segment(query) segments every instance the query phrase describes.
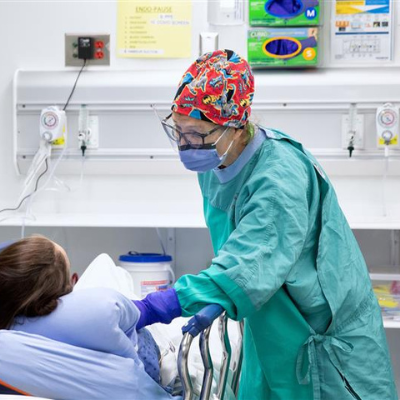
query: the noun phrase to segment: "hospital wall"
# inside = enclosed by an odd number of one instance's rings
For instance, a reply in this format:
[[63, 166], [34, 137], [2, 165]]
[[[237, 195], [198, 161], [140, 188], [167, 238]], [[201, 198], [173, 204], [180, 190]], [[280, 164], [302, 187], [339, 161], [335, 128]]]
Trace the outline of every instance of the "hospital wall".
[[[146, 252], [161, 251], [155, 228], [159, 226], [164, 241], [175, 256], [175, 269], [178, 276], [184, 273], [195, 273], [210, 264], [213, 255], [210, 240], [202, 218], [202, 202], [195, 175], [183, 171], [169, 174], [111, 173], [105, 176], [92, 171], [84, 176], [83, 185], [79, 187], [79, 174], [61, 175], [74, 191], [69, 193], [46, 192], [37, 197], [32, 207], [36, 220], [27, 222], [26, 233], [42, 233], [63, 245], [69, 253], [74, 271], [82, 272], [94, 257], [102, 252], [108, 253], [117, 261], [119, 255], [131, 250]], [[151, 75], [157, 84], [160, 75], [156, 71], [170, 71], [172, 75], [179, 75], [198, 54], [199, 32], [210, 30], [219, 32], [221, 48], [231, 48], [246, 55], [246, 26], [226, 27], [210, 27], [207, 23], [206, 1], [193, 1], [192, 59], [157, 60], [117, 58], [115, 48], [117, 11], [116, 2], [67, 2], [55, 0], [48, 2], [0, 2], [0, 37], [5, 38], [2, 42], [0, 60], [0, 209], [14, 205], [22, 189], [24, 175], [18, 176], [15, 169], [13, 151], [13, 80], [16, 69], [43, 71], [64, 71], [64, 33], [106, 32], [111, 34], [111, 70]], [[346, 215], [352, 226], [371, 271], [398, 273], [400, 244], [396, 233], [400, 230], [400, 171], [392, 169], [385, 183], [385, 197], [383, 191], [383, 160], [374, 160], [369, 168], [358, 168], [357, 153], [350, 163], [341, 152], [341, 111], [293, 111], [288, 118], [284, 110], [264, 112], [260, 109], [254, 112], [254, 118], [282, 130], [299, 139], [309, 148], [316, 149], [317, 156], [328, 171]], [[347, 66], [331, 63], [329, 53], [329, 33], [330, 7], [325, 7], [322, 62], [322, 70], [340, 80], [340, 73], [352, 72]], [[400, 389], [400, 329], [388, 329], [387, 331], [396, 372], [396, 379]], [[393, 65], [366, 68], [374, 78], [390, 73], [397, 73], [400, 62], [400, 51], [395, 51]], [[17, 222], [0, 221], [0, 240], [19, 237], [22, 229]], [[367, 145], [372, 149], [374, 145], [374, 115], [368, 109], [365, 113]], [[148, 136], [150, 141], [157, 140], [162, 135], [143, 126], [131, 125], [132, 133]], [[395, 43], [400, 50], [399, 5], [395, 1]], [[384, 197], [388, 216], [382, 215]], [[107, 72], [108, 68], [90, 67], [100, 72]], [[128, 224], [124, 215], [132, 215]], [[400, 98], [387, 100], [400, 102]]]

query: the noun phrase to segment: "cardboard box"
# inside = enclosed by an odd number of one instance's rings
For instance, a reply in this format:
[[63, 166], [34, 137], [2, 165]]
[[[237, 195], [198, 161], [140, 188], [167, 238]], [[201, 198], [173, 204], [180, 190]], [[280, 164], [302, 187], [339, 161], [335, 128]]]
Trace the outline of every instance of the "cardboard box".
[[247, 45], [248, 43], [248, 60], [251, 66], [256, 67], [318, 67], [318, 28], [300, 28], [266, 28], [250, 29], [248, 32]]
[[[249, 0], [249, 22], [250, 26], [318, 26], [320, 22], [321, 0], [292, 0], [292, 2], [284, 0]], [[291, 5], [288, 8], [287, 4]]]

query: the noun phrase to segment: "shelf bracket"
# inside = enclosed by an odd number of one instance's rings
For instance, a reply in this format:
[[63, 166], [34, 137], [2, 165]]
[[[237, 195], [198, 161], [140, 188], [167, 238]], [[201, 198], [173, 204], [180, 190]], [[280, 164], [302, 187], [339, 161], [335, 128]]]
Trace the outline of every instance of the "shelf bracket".
[[176, 229], [174, 228], [167, 228], [167, 238], [166, 251], [168, 255], [172, 256], [172, 261], [171, 266], [175, 272], [176, 262]]
[[400, 230], [392, 230], [391, 233], [391, 264], [395, 267], [400, 271]]

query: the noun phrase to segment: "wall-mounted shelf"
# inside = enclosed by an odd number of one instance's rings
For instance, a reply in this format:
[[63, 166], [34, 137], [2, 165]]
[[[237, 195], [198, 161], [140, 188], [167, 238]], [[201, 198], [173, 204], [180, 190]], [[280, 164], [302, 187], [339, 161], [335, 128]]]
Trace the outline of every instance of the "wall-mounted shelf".
[[[200, 214], [109, 214], [73, 214], [63, 213], [61, 214], [36, 214], [35, 219], [25, 218], [25, 225], [33, 227], [97, 227], [144, 228], [152, 227], [167, 228], [206, 228], [203, 216]], [[20, 214], [5, 220], [0, 220], [0, 226], [22, 226], [25, 214]]]
[[364, 220], [354, 219], [349, 219], [348, 221], [351, 228], [355, 230], [400, 230], [400, 219], [395, 219], [388, 217], [384, 217], [370, 218], [366, 217]]
[[384, 320], [383, 321], [384, 327], [387, 329], [399, 329], [400, 327], [400, 321]]
[[[134, 214], [128, 213], [124, 214], [84, 213], [66, 213], [35, 213], [35, 219], [26, 218], [25, 222], [25, 226], [72, 227], [141, 227], [145, 228], [150, 227], [202, 228], [207, 228], [202, 213], [190, 213], [186, 212], [182, 213], [148, 213]], [[400, 230], [400, 219], [394, 221], [389, 219], [362, 221], [364, 222], [348, 220], [352, 229], [367, 230], [385, 229], [390, 230]], [[25, 217], [24, 213], [19, 213], [11, 216], [5, 220], [6, 215], [2, 215], [0, 219], [0, 226], [21, 226]]]
[[370, 273], [370, 277], [372, 281], [400, 281], [400, 274], [394, 274], [376, 273]]

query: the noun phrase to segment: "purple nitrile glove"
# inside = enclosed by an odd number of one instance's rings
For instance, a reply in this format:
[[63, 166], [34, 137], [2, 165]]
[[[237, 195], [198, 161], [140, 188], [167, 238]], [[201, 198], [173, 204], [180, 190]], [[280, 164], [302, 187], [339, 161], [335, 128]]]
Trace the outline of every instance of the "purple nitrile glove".
[[300, 2], [296, 0], [271, 0], [266, 6], [267, 10], [270, 14], [284, 18], [285, 17], [290, 17], [295, 15], [299, 12], [302, 7]]
[[159, 322], [166, 324], [169, 324], [173, 319], [182, 315], [182, 311], [175, 289], [171, 288], [164, 291], [154, 292], [149, 294], [142, 300], [133, 300], [133, 302], [140, 311], [140, 317], [136, 327], [137, 331], [148, 325]]

